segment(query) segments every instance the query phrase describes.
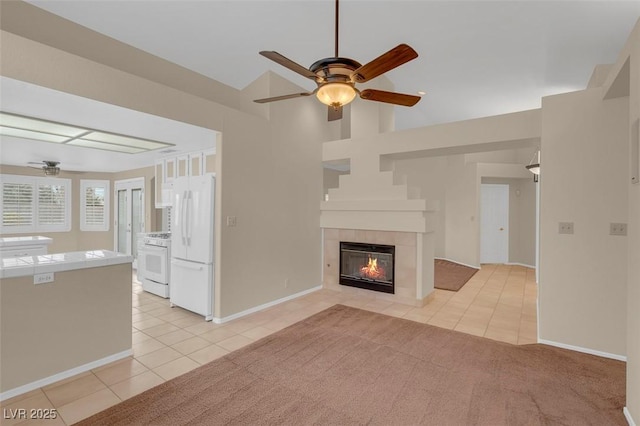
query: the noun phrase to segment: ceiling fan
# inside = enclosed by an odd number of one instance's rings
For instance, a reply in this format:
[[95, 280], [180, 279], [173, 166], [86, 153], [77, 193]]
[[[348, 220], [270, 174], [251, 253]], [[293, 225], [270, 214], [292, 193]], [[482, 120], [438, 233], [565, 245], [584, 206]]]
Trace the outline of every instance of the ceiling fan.
[[335, 57], [321, 59], [312, 64], [308, 69], [274, 51], [262, 51], [258, 53], [263, 56], [299, 74], [316, 82], [317, 88], [311, 92], [297, 93], [254, 100], [258, 103], [264, 103], [314, 95], [323, 103], [328, 105], [328, 121], [342, 119], [342, 107], [351, 102], [358, 94], [361, 99], [388, 103], [405, 106], [414, 106], [421, 98], [417, 96], [373, 89], [359, 90], [355, 87], [356, 83], [364, 83], [418, 57], [417, 51], [405, 44], [401, 44], [364, 65], [352, 59], [339, 57], [338, 50], [338, 32], [339, 0], [335, 1]]
[[40, 162], [29, 162], [28, 164], [40, 165], [40, 167], [29, 166], [35, 168], [41, 168], [46, 176], [57, 176], [61, 170], [58, 166], [61, 162], [44, 160]]

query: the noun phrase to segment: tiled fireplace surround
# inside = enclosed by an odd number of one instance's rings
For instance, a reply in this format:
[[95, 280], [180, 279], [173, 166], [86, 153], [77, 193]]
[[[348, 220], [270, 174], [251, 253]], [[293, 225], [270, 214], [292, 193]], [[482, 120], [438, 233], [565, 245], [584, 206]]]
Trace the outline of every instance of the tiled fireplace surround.
[[[433, 252], [431, 251], [431, 261], [421, 262], [425, 255], [429, 256], [428, 248], [424, 254], [425, 248], [420, 240], [423, 233], [392, 231], [347, 229], [324, 228], [323, 243], [323, 288], [356, 294], [366, 294], [377, 298], [419, 307], [424, 306], [433, 294]], [[395, 246], [395, 294], [390, 294], [352, 287], [339, 284], [340, 241], [390, 245]]]

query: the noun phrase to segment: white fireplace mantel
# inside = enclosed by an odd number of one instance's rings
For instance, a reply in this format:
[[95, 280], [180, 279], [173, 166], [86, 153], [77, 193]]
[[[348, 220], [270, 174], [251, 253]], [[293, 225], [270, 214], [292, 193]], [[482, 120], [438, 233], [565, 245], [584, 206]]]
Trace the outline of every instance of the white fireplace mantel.
[[433, 232], [435, 228], [436, 213], [439, 207], [437, 201], [431, 202], [421, 199], [410, 199], [408, 200], [331, 200], [321, 202], [321, 211], [320, 226], [324, 228], [369, 230], [426, 233]]

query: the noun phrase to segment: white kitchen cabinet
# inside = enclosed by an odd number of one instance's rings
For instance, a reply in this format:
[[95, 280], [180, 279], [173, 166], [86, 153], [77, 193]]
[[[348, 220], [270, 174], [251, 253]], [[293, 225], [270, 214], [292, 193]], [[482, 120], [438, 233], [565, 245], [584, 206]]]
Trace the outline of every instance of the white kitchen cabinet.
[[177, 167], [176, 172], [176, 177], [185, 177], [189, 176], [189, 157], [188, 155], [184, 155], [176, 158], [176, 163]]
[[202, 168], [204, 173], [214, 173], [216, 172], [215, 161], [215, 150], [207, 150], [202, 153], [203, 156], [202, 161]]
[[164, 161], [164, 182], [173, 182], [173, 181], [176, 177], [176, 158], [166, 158]]
[[31, 256], [46, 255], [48, 251], [48, 247], [53, 241], [51, 238], [42, 236], [30, 236], [26, 237], [8, 237], [0, 238], [0, 258], [20, 257]]
[[155, 188], [155, 208], [162, 208], [172, 206], [173, 200], [173, 184], [176, 178], [191, 176], [201, 176], [208, 174], [215, 173], [215, 150], [200, 151], [193, 152], [175, 157], [170, 157], [156, 161], [155, 168], [156, 187]]
[[189, 154], [189, 176], [203, 176], [203, 152], [195, 152]]
[[[175, 167], [175, 159], [164, 159], [160, 160], [157, 160], [155, 166], [155, 208], [164, 208], [172, 205], [173, 186]], [[172, 173], [170, 176], [168, 173], [169, 168]]]

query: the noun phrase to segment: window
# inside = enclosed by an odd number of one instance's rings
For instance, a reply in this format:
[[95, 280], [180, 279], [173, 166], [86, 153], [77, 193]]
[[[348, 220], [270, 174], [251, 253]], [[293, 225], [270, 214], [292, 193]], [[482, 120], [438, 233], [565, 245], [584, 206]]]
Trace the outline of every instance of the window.
[[41, 232], [65, 232], [71, 230], [71, 179], [10, 175], [0, 175], [2, 222], [0, 230], [3, 234]]
[[80, 231], [109, 231], [109, 180], [81, 180], [80, 187], [81, 204]]

